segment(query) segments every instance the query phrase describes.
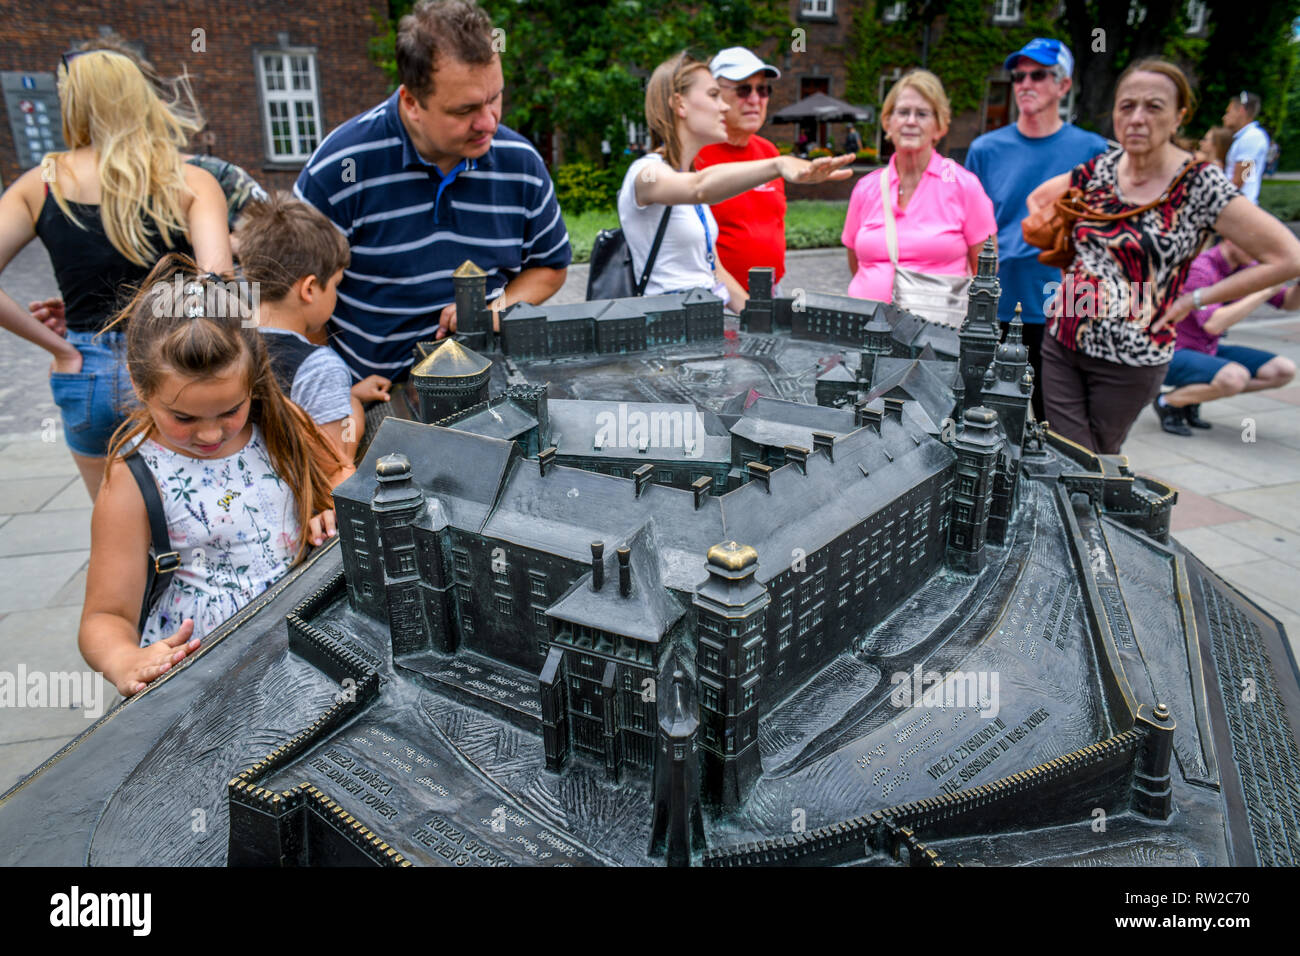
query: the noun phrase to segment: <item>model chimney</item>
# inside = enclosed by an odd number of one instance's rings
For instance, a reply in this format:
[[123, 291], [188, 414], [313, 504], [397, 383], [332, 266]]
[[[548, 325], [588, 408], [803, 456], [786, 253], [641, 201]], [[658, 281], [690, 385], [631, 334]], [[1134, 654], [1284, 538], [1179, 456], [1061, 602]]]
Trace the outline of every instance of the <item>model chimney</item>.
[[832, 433], [818, 432], [813, 432], [814, 448], [814, 452], [824, 452], [829, 460], [833, 461], [833, 446], [835, 441], [835, 437]]
[[786, 461], [795, 465], [802, 474], [807, 474], [807, 461], [809, 453], [808, 449], [804, 447], [795, 445], [785, 445], [784, 449]]
[[631, 588], [630, 547], [624, 546], [617, 549], [617, 557], [619, 565], [619, 588], [621, 596], [626, 597], [630, 596]]
[[604, 546], [602, 541], [593, 541], [590, 546], [592, 557], [592, 580], [593, 590], [599, 591], [603, 588], [604, 573], [603, 554]]
[[892, 397], [884, 397], [885, 417], [890, 418], [900, 423], [903, 421], [903, 412], [904, 400]]
[[855, 409], [859, 427], [870, 427], [878, 436], [881, 431], [882, 413], [880, 410], [867, 407], [863, 405]]
[[695, 511], [699, 509], [707, 499], [713, 480], [711, 476], [702, 476], [691, 483], [691, 487], [694, 497], [694, 505]]
[[556, 446], [550, 446], [538, 452], [539, 474], [544, 477], [550, 468], [552, 467], [558, 450]]
[[653, 465], [647, 464], [638, 468], [633, 471], [633, 476], [635, 484], [635, 497], [641, 497], [646, 487], [650, 482], [651, 476], [653, 472]]
[[752, 481], [761, 485], [766, 492], [770, 493], [770, 477], [772, 468], [764, 463], [750, 461], [746, 465], [746, 469]]

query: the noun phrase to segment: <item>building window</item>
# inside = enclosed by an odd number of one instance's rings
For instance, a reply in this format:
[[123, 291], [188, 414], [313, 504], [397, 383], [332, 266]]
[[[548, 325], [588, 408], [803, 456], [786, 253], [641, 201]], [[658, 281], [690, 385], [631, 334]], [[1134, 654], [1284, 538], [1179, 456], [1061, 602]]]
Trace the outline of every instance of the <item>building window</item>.
[[502, 595], [495, 595], [495, 607], [497, 612], [504, 616], [513, 616], [513, 602], [512, 598]]
[[371, 565], [370, 564], [368, 553], [363, 551], [356, 551], [355, 554], [357, 565], [359, 570], [369, 570]]
[[788, 623], [781, 628], [778, 634], [778, 650], [784, 650], [789, 647], [791, 640], [792, 627]]
[[830, 18], [834, 17], [834, 0], [801, 0], [800, 9], [800, 14], [805, 17]]
[[399, 573], [408, 573], [414, 571], [415, 563], [415, 555], [409, 552], [399, 555]]
[[453, 549], [454, 566], [456, 573], [468, 575], [470, 570], [469, 564], [468, 553], [460, 548]]
[[472, 593], [470, 588], [464, 584], [457, 587], [457, 599], [464, 605], [469, 605], [472, 601]]
[[704, 682], [701, 686], [701, 697], [703, 706], [709, 709], [716, 711], [720, 711], [720, 694], [718, 688], [712, 686]]
[[743, 694], [742, 709], [747, 710], [753, 707], [756, 701], [756, 686], [751, 685], [745, 689]]
[[545, 598], [547, 595], [547, 583], [545, 577], [534, 574], [530, 576], [530, 588], [533, 595]]
[[363, 595], [370, 598], [373, 594], [373, 590], [372, 586], [370, 582], [366, 581], [367, 582], [363, 582], [362, 587]]
[[587, 699], [583, 699], [581, 702], [582, 713], [585, 715], [592, 715], [592, 710], [591, 701]]
[[545, 609], [539, 608], [534, 608], [534, 622], [536, 626], [543, 628], [549, 627], [546, 615]]
[[686, 755], [685, 752], [685, 745], [681, 743], [676, 743], [674, 746], [674, 759], [679, 760], [684, 760]]
[[849, 600], [850, 589], [852, 585], [852, 581], [846, 581], [840, 586], [839, 593], [839, 606], [843, 606], [847, 604]]
[[1187, 24], [1186, 33], [1190, 34], [1199, 33], [1205, 29], [1206, 23], [1207, 6], [1204, 0], [1188, 0], [1186, 7], [1186, 14]]
[[960, 503], [955, 507], [956, 519], [960, 521], [966, 521], [970, 520], [971, 512], [970, 506], [968, 504]]
[[494, 583], [504, 586], [509, 586], [509, 580], [508, 571], [503, 567], [499, 568], [494, 568], [492, 572]]
[[274, 161], [306, 161], [315, 149], [319, 140], [320, 112], [315, 54], [306, 51], [261, 53], [257, 59], [263, 110], [264, 128], [267, 136], [268, 158]]
[[720, 669], [720, 655], [718, 650], [705, 644], [701, 644], [700, 649], [700, 660], [703, 666], [717, 673]]
[[998, 23], [1014, 23], [1019, 21], [1021, 17], [1020, 4], [1019, 0], [997, 0], [994, 5], [993, 22]]

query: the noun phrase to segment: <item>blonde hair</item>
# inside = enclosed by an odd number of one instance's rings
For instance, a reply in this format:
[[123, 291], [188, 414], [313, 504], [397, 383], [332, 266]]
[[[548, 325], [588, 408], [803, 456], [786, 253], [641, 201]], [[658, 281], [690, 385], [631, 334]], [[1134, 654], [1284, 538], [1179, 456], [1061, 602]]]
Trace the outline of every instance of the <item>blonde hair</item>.
[[[63, 136], [70, 150], [85, 147], [95, 149], [100, 183], [100, 214], [108, 241], [128, 260], [140, 266], [152, 266], [160, 254], [153, 241], [159, 237], [168, 249], [174, 246], [173, 235], [187, 232], [182, 200], [188, 195], [179, 151], [201, 127], [197, 118], [163, 101], [150, 81], [132, 59], [120, 53], [100, 50], [81, 54], [59, 69], [58, 80]], [[80, 226], [54, 178], [50, 190], [64, 215]], [[46, 161], [68, 154], [51, 152]]]
[[682, 143], [676, 127], [677, 119], [672, 98], [676, 95], [685, 95], [694, 83], [696, 70], [709, 73], [707, 64], [692, 57], [687, 51], [683, 51], [657, 66], [647, 83], [645, 101], [645, 116], [650, 131], [652, 151], [661, 152], [674, 171], [679, 168], [682, 155]]
[[941, 138], [948, 131], [951, 119], [951, 106], [940, 79], [932, 72], [922, 69], [914, 69], [903, 75], [891, 88], [885, 98], [881, 112], [882, 120], [891, 116], [899, 95], [906, 89], [913, 89], [926, 100], [934, 111], [939, 128]]

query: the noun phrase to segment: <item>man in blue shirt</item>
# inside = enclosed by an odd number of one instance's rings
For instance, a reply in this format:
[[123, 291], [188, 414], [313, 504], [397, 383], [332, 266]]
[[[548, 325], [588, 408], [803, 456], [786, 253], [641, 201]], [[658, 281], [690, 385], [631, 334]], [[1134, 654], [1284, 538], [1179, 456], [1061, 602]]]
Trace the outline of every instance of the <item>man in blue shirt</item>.
[[1233, 133], [1233, 140], [1226, 158], [1226, 174], [1247, 198], [1258, 205], [1262, 177], [1266, 168], [1270, 142], [1269, 136], [1256, 120], [1262, 104], [1258, 95], [1243, 91], [1229, 102], [1222, 119], [1223, 125]]
[[470, 0], [423, 0], [399, 24], [395, 50], [400, 86], [384, 103], [345, 122], [322, 141], [296, 181], [295, 193], [321, 210], [348, 238], [352, 260], [338, 289], [331, 340], [358, 380], [374, 373], [398, 381], [410, 371], [413, 343], [456, 330], [453, 272], [469, 258], [483, 270], [495, 326], [500, 308], [522, 301], [540, 304], [561, 287], [572, 255], [567, 232], [545, 164], [528, 140], [500, 124], [504, 80], [489, 17]]
[[977, 137], [968, 150], [964, 165], [978, 177], [993, 203], [998, 227], [999, 278], [1001, 286], [998, 317], [1004, 326], [1011, 321], [1017, 303], [1021, 304], [1024, 336], [1035, 378], [1032, 404], [1036, 420], [1043, 421], [1041, 346], [1046, 319], [1044, 306], [1052, 294], [1048, 284], [1061, 282], [1061, 271], [1038, 263], [1039, 249], [1024, 242], [1020, 223], [1028, 214], [1026, 197], [1045, 180], [1070, 170], [1108, 148], [1106, 139], [1060, 120], [1060, 104], [1072, 85], [1073, 56], [1064, 42], [1037, 37], [1005, 60], [1005, 68], [1009, 71], [1019, 113], [1016, 123]]

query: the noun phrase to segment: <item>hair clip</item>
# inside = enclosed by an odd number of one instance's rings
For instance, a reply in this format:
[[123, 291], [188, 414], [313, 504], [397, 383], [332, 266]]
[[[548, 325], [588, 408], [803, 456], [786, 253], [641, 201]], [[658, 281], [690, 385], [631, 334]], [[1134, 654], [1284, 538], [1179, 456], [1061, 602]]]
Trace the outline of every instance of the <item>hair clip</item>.
[[225, 282], [221, 275], [213, 271], [209, 271], [201, 277], [203, 281], [217, 283], [219, 284]]
[[1248, 105], [1249, 93], [1243, 89], [1239, 95], [1239, 102], [1243, 105]]
[[186, 303], [184, 318], [195, 318], [204, 317], [204, 289], [201, 283], [197, 281], [190, 281], [182, 288]]

